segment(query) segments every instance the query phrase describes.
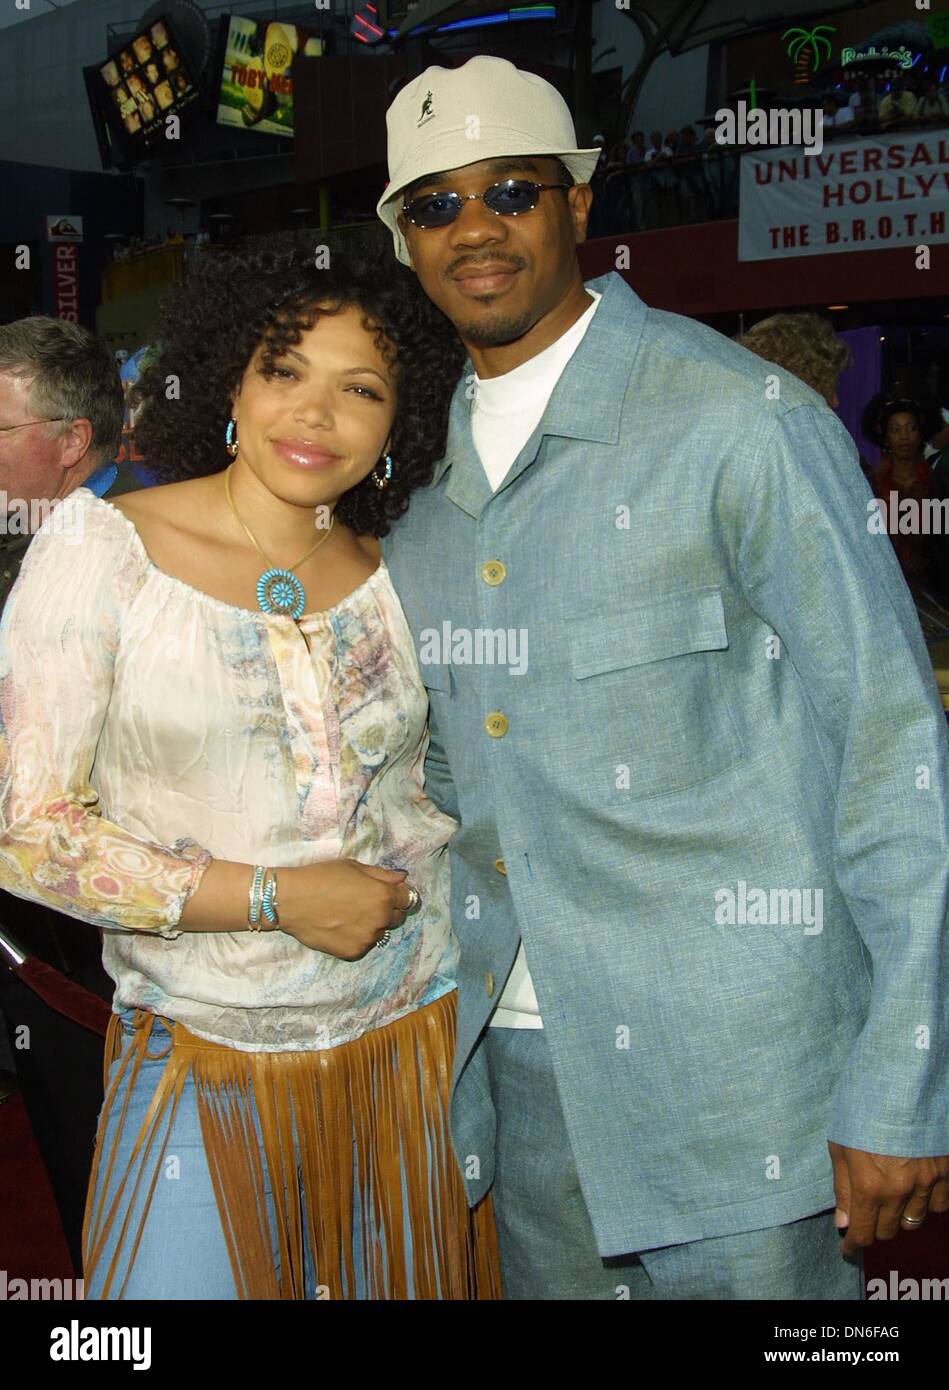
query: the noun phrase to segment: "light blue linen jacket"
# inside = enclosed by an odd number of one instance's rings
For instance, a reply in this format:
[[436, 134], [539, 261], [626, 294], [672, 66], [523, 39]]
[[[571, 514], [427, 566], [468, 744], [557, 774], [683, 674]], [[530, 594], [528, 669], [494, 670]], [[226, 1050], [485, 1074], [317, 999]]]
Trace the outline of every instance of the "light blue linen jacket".
[[[495, 1117], [480, 1039], [523, 937], [585, 1200], [603, 1256], [789, 1222], [834, 1204], [827, 1140], [885, 1154], [925, 1156], [949, 1152], [949, 774], [946, 723], [914, 608], [887, 536], [868, 529], [869, 490], [847, 431], [812, 389], [701, 324], [647, 307], [616, 273], [590, 282], [604, 296], [533, 434], [494, 495], [470, 441], [471, 360], [453, 398], [446, 456], [382, 544], [417, 644], [432, 702], [428, 793], [461, 823], [452, 842], [453, 916], [461, 941], [458, 1036], [451, 1111], [454, 1148], [474, 1203], [492, 1182]], [[477, 657], [477, 630], [513, 632], [504, 665]], [[756, 921], [753, 889], [768, 894], [766, 922]]]

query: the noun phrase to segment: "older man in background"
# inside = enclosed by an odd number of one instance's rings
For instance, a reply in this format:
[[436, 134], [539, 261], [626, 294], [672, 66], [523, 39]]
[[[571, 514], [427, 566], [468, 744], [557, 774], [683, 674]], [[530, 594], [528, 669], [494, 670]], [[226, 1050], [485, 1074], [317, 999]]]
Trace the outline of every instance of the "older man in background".
[[143, 486], [130, 469], [111, 463], [121, 444], [123, 397], [117, 367], [109, 349], [81, 326], [61, 320], [37, 316], [0, 326], [0, 564], [0, 604], [5, 602], [36, 527], [22, 528], [22, 516], [44, 514], [47, 507], [82, 485], [101, 495], [117, 495]]
[[[123, 396], [116, 362], [108, 348], [79, 324], [38, 316], [0, 326], [0, 605], [5, 604], [35, 531], [54, 505], [81, 485], [110, 496], [140, 488], [142, 484], [127, 465], [114, 465], [122, 438]], [[102, 1039], [54, 1012], [6, 967], [13, 958], [5, 941], [51, 965], [78, 983], [110, 1000], [111, 983], [101, 967], [99, 936], [84, 924], [0, 891], [0, 1096], [19, 1087], [57, 1200], [69, 1248], [79, 1273], [82, 1212], [101, 1091]], [[0, 1231], [0, 1266], [19, 1274], [20, 1251], [5, 1251]], [[76, 565], [82, 564], [81, 542], [76, 545]]]

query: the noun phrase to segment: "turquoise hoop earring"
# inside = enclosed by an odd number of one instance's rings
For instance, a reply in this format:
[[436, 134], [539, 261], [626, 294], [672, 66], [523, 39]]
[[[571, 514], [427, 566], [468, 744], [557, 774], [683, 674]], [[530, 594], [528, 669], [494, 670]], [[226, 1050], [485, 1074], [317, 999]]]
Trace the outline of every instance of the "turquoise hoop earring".
[[385, 464], [385, 470], [384, 474], [381, 478], [375, 468], [373, 471], [373, 481], [376, 487], [380, 489], [386, 488], [391, 480], [393, 472], [393, 464], [391, 455], [387, 453], [384, 460]]
[[239, 448], [237, 435], [236, 422], [232, 416], [228, 422], [225, 434], [225, 443], [226, 451], [231, 458], [236, 458]]

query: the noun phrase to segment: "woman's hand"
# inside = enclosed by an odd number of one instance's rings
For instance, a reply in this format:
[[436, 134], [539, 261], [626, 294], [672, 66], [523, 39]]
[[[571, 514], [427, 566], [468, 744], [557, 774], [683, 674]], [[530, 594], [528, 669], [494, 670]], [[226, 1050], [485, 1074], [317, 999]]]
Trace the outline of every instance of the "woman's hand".
[[293, 936], [305, 946], [350, 961], [360, 959], [380, 940], [386, 930], [402, 925], [410, 898], [404, 870], [388, 870], [351, 859], [342, 859], [277, 871], [280, 929]]

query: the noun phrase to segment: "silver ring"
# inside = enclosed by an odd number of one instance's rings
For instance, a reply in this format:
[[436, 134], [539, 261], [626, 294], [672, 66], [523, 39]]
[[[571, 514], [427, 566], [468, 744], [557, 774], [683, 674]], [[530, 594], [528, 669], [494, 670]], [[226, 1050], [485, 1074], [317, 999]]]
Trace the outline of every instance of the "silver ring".
[[910, 1218], [904, 1214], [901, 1218], [901, 1221], [907, 1225], [915, 1227], [923, 1224], [925, 1217], [918, 1218]]
[[391, 937], [391, 929], [386, 929], [382, 936], [375, 944], [376, 948], [381, 948], [387, 945]]
[[421, 904], [421, 896], [419, 891], [414, 885], [409, 887], [409, 900], [405, 910], [408, 913], [414, 912]]

